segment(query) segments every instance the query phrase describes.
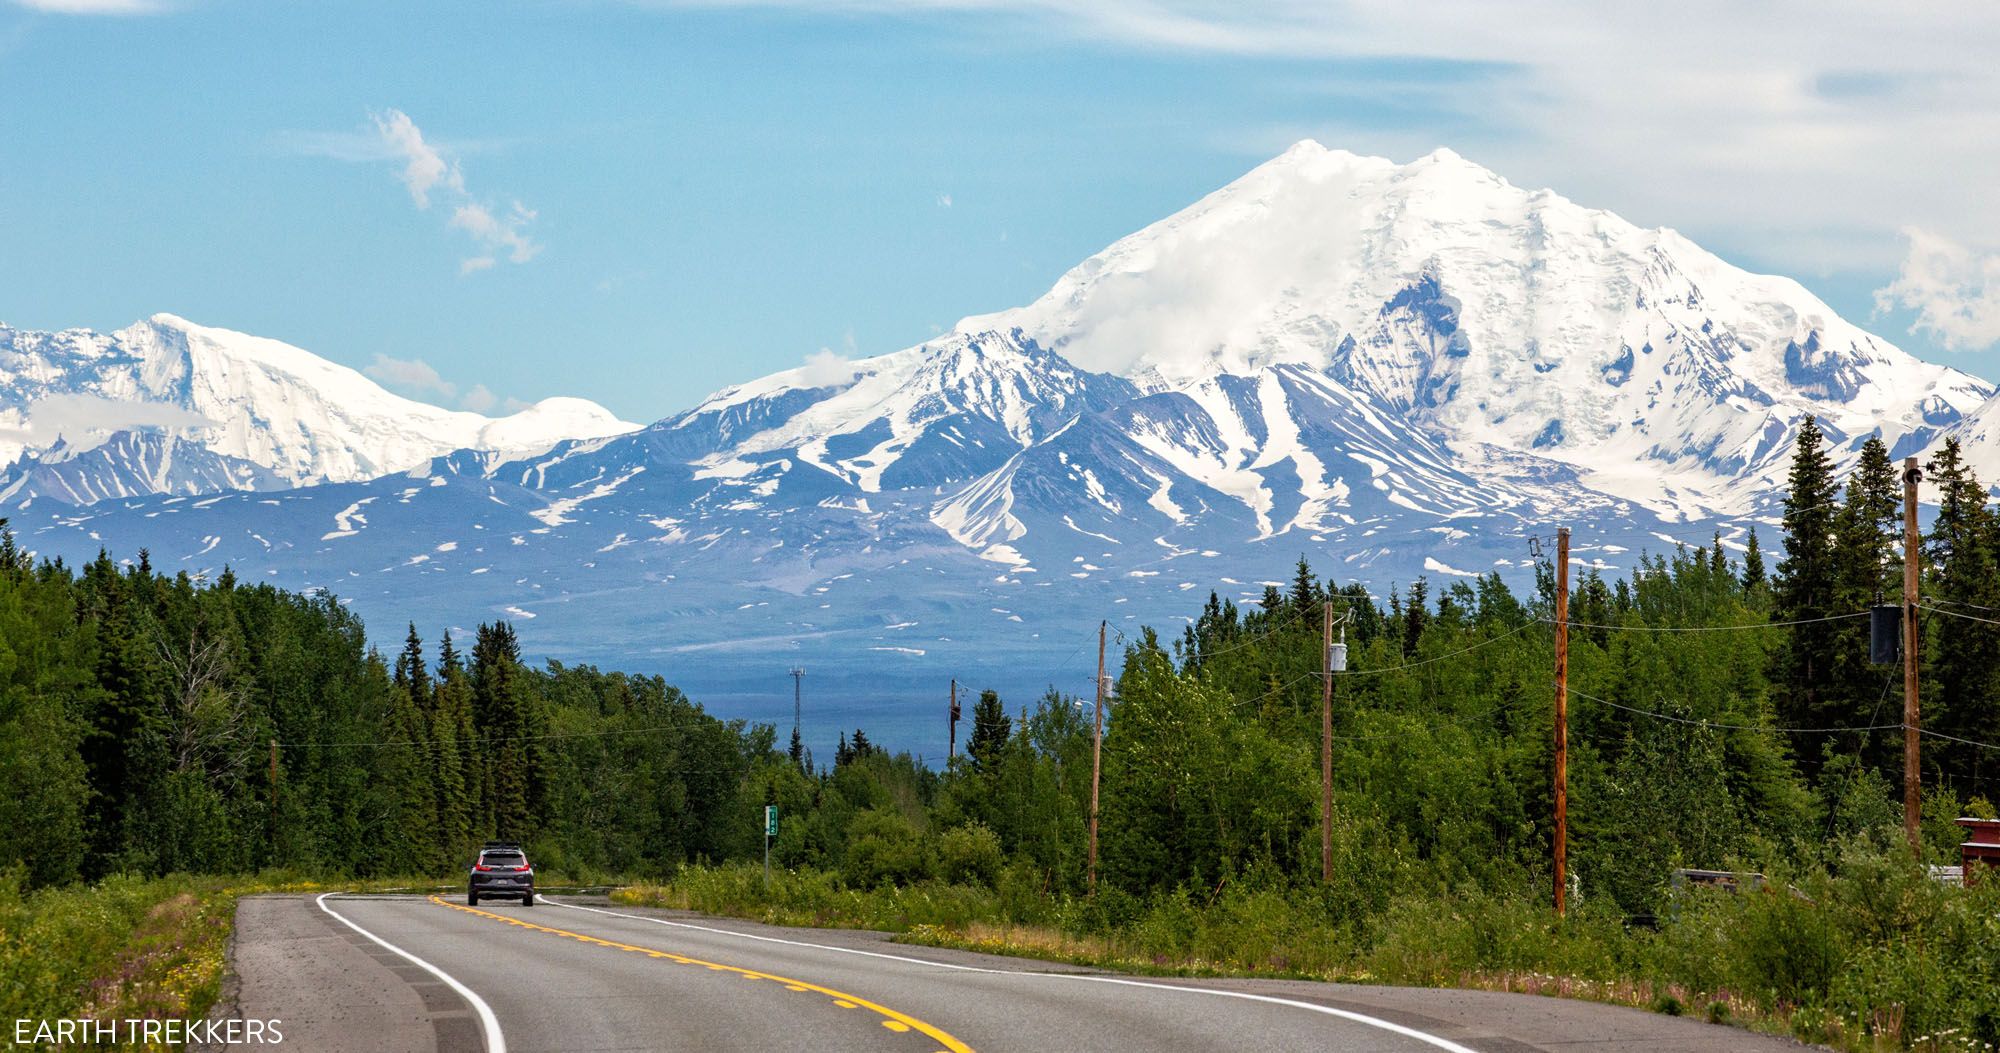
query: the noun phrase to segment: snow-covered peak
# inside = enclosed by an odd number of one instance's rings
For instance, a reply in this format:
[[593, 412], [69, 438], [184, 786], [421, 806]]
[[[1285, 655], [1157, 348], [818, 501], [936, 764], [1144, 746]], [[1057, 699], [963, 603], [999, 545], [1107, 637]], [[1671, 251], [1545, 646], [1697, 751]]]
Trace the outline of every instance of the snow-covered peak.
[[922, 455], [905, 465], [926, 478], [954, 479], [965, 475], [965, 465], [991, 456], [1004, 457], [1035, 442], [1079, 413], [1095, 390], [1109, 386], [1125, 394], [1130, 388], [1113, 378], [1095, 377], [1015, 331], [956, 332], [936, 341], [884, 355], [838, 364], [820, 362], [725, 390], [666, 425], [675, 430], [713, 429], [715, 448], [702, 462], [709, 470], [728, 470], [745, 459], [784, 452], [870, 492], [881, 489], [884, 476], [914, 451], [935, 450], [942, 455], [927, 462]]
[[[438, 407], [390, 393], [359, 372], [280, 341], [203, 325], [164, 312], [110, 334], [74, 329], [52, 333], [0, 328], [0, 457], [7, 461], [75, 458], [117, 435], [138, 431], [164, 433], [226, 459], [257, 468], [256, 479], [292, 485], [360, 480], [412, 467], [462, 447], [522, 456], [542, 451], [566, 439], [612, 435], [636, 428], [584, 399], [550, 399], [501, 419]], [[134, 492], [148, 492], [146, 479], [123, 481]]]
[[1326, 370], [1458, 446], [1488, 445], [1563, 461], [1639, 500], [1657, 498], [1662, 472], [1713, 500], [1724, 500], [1727, 480], [1763, 467], [1800, 418], [1811, 412], [1853, 441], [1878, 430], [1893, 444], [1917, 446], [1992, 394], [1991, 386], [1963, 372], [1920, 361], [1845, 321], [1793, 280], [1742, 272], [1669, 229], [1647, 229], [1547, 190], [1526, 190], [1445, 148], [1406, 164], [1324, 148], [1308, 139], [1180, 212], [1114, 243], [1063, 275], [1046, 295], [1024, 308], [964, 319], [959, 332], [1017, 328], [1085, 369], [1125, 376], [1149, 390], [1180, 390], [1218, 374], [1250, 375], [1279, 364]]

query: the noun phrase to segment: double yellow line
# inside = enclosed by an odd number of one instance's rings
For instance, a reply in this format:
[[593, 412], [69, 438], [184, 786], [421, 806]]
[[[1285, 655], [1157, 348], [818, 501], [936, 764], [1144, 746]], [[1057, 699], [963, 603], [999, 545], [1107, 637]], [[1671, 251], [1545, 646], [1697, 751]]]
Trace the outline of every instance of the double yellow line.
[[534, 931], [570, 938], [584, 943], [739, 975], [751, 980], [775, 982], [790, 991], [821, 994], [843, 1009], [863, 1009], [882, 1016], [881, 1025], [889, 1031], [899, 1033], [917, 1032], [934, 1039], [944, 1051], [951, 1053], [974, 1053], [970, 1047], [954, 1036], [919, 1019], [857, 996], [822, 986], [754, 970], [702, 960], [671, 952], [614, 941], [524, 921], [516, 917], [497, 914], [450, 902], [435, 895], [428, 897], [431, 903]]

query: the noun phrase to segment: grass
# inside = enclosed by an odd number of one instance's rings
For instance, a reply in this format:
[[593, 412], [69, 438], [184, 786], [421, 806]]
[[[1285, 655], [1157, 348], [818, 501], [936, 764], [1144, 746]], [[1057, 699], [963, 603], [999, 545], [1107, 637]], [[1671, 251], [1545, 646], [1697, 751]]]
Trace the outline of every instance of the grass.
[[1259, 977], [1480, 989], [1605, 1002], [1791, 1036], [1855, 1053], [1909, 1049], [1927, 1053], [1987, 1053], [2000, 1043], [2000, 880], [1967, 890], [1940, 887], [1894, 848], [1856, 844], [1833, 869], [1778, 876], [1764, 890], [1739, 894], [1703, 890], [1672, 897], [1654, 926], [1634, 926], [1605, 901], [1587, 902], [1560, 920], [1537, 898], [1467, 888], [1404, 893], [1379, 910], [1352, 909], [1314, 889], [1228, 888], [1161, 895], [1112, 917], [1102, 902], [1056, 895], [1027, 899], [1000, 889], [926, 882], [903, 887], [851, 888], [827, 872], [774, 870], [767, 890], [756, 866], [688, 867], [670, 884], [627, 887], [612, 894], [621, 903], [689, 909], [783, 925], [860, 927], [892, 932], [902, 942], [1045, 960], [1146, 975]]
[[[0, 873], [0, 1016], [11, 1042], [13, 1021], [73, 1019], [201, 1019], [220, 996], [238, 897], [260, 893], [341, 890], [382, 891], [436, 883], [406, 879], [327, 883], [276, 872], [250, 877], [109, 877], [93, 885], [23, 890], [16, 875]], [[137, 1048], [163, 1050], [170, 1047], [156, 1044]]]

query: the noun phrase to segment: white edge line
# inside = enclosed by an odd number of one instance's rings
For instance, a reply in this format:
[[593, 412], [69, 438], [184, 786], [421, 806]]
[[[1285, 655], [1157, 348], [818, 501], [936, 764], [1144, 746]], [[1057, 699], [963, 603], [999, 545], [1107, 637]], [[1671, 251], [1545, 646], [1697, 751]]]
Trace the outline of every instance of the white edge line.
[[1085, 974], [1008, 970], [958, 965], [905, 956], [805, 942], [564, 903], [544, 896], [543, 901], [557, 906], [668, 926], [701, 931], [745, 939], [896, 961], [944, 969], [1010, 976], [1021, 976], [1096, 982], [1243, 999], [1308, 1010], [1391, 1032], [1454, 1053], [1479, 1053], [1469, 1047], [1404, 1025], [1353, 1011], [1297, 1000], [1244, 992], [1166, 984], [1149, 981]]
[[375, 935], [328, 907], [325, 900], [336, 893], [320, 894], [315, 900], [320, 909], [371, 941], [411, 962], [437, 977], [469, 1002], [481, 1019], [487, 1053], [506, 1053], [506, 1044], [496, 1017], [489, 1005], [477, 994], [441, 969]]

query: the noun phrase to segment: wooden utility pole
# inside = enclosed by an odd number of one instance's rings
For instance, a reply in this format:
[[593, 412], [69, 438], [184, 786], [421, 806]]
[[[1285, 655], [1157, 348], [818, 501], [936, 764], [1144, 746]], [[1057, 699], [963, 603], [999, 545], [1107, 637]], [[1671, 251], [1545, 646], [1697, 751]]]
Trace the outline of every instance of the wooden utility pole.
[[955, 735], [956, 725], [960, 716], [960, 710], [956, 695], [956, 682], [955, 678], [951, 680], [950, 689], [948, 756], [948, 768], [951, 759], [955, 758]]
[[1323, 604], [1323, 630], [1322, 653], [1323, 667], [1322, 720], [1321, 855], [1323, 882], [1331, 883], [1332, 874], [1332, 700], [1333, 686], [1331, 661], [1333, 637], [1333, 604], [1329, 601]]
[[278, 743], [274, 736], [269, 743], [270, 835], [275, 848], [277, 824], [278, 789], [277, 785], [278, 769]]
[[1097, 881], [1097, 856], [1099, 817], [1099, 785], [1101, 774], [1101, 749], [1103, 730], [1105, 641], [1106, 623], [1101, 620], [1100, 629], [1094, 711], [1093, 760], [1089, 825], [1088, 866], [1088, 879], [1090, 890], [1094, 893]]
[[1558, 529], [1557, 542], [1555, 616], [1554, 821], [1553, 845], [1554, 903], [1556, 912], [1561, 916], [1566, 909], [1567, 795], [1567, 712], [1569, 529], [1564, 527]]
[[1904, 821], [1906, 836], [1913, 850], [1920, 848], [1920, 811], [1921, 801], [1918, 657], [1918, 623], [1920, 539], [1917, 520], [1918, 490], [1921, 474], [1916, 456], [1909, 456], [1904, 461], [1904, 607], [1903, 630], [1904, 674]]

